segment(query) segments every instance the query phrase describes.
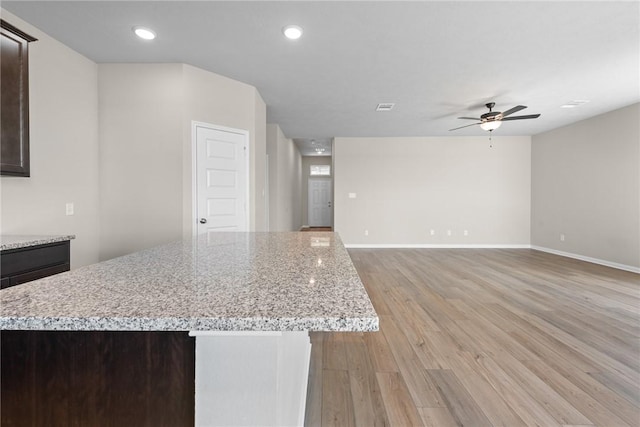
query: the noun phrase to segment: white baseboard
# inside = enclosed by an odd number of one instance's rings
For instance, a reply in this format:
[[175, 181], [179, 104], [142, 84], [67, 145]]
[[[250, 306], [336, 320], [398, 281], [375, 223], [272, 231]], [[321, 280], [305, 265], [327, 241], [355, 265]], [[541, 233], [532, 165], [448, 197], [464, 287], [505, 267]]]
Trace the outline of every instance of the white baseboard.
[[531, 245], [531, 249], [566, 257], [580, 260], [592, 263], [614, 268], [635, 273], [640, 273], [640, 268], [623, 264], [613, 262], [605, 260], [594, 258], [581, 255], [557, 250], [549, 248]]
[[406, 249], [417, 248], [437, 249], [456, 248], [462, 249], [467, 248], [473, 249], [478, 248], [483, 248], [487, 249], [491, 248], [496, 249], [527, 249], [531, 247], [529, 244], [344, 244], [346, 248], [380, 249], [393, 248], [401, 249], [406, 248]]

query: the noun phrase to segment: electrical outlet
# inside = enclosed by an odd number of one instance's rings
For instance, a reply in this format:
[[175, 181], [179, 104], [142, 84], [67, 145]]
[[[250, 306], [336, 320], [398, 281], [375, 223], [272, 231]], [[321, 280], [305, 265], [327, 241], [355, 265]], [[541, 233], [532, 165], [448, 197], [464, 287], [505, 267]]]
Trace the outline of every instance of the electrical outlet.
[[560, 234], [560, 241], [565, 241], [565, 236], [564, 234]]
[[451, 230], [447, 230], [447, 236], [451, 236], [452, 235], [452, 231]]
[[66, 209], [66, 215], [69, 216], [74, 215], [74, 203], [70, 202], [68, 202], [65, 207]]
[[348, 193], [348, 198], [353, 199], [357, 198], [357, 193]]
[[435, 230], [433, 229], [430, 230], [430, 235], [433, 236], [435, 235]]
[[468, 230], [464, 230], [463, 233], [464, 236], [468, 236], [469, 233]]
[[368, 230], [364, 230], [364, 235], [367, 236], [369, 235], [369, 231]]

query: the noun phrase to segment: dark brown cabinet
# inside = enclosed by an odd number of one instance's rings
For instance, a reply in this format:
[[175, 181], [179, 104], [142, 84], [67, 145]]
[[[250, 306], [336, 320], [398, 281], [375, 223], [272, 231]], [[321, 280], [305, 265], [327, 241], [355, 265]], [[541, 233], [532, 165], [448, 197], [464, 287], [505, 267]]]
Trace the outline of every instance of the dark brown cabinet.
[[195, 337], [189, 337], [187, 332], [161, 331], [3, 331], [0, 335], [0, 407], [0, 426], [42, 426], [53, 427], [86, 426], [193, 427], [195, 422]]
[[3, 20], [0, 20], [1, 33], [0, 42], [0, 142], [0, 175], [22, 176], [26, 177], [30, 176], [29, 147], [29, 102], [28, 86], [28, 44], [37, 40]]
[[3, 250], [0, 254], [1, 271], [0, 288], [2, 289], [55, 274], [70, 270], [70, 241], [66, 241], [27, 247], [16, 249]]

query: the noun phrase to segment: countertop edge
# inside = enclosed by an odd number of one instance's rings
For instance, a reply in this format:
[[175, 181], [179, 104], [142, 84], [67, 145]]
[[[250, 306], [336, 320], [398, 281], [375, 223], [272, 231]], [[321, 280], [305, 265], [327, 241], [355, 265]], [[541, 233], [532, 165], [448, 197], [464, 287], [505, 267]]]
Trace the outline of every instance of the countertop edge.
[[339, 332], [375, 332], [379, 330], [379, 317], [345, 318], [286, 318], [206, 319], [190, 318], [186, 319], [174, 318], [104, 318], [100, 317], [86, 318], [56, 318], [0, 316], [0, 330], [37, 330], [60, 331], [257, 331], [261, 332], [272, 331], [316, 331]]
[[4, 251], [5, 250], [20, 249], [35, 246], [41, 245], [61, 242], [68, 241], [75, 239], [77, 237], [74, 235], [46, 236], [11, 236], [7, 235], [6, 237], [20, 237], [21, 241], [5, 243], [0, 243], [0, 250]]

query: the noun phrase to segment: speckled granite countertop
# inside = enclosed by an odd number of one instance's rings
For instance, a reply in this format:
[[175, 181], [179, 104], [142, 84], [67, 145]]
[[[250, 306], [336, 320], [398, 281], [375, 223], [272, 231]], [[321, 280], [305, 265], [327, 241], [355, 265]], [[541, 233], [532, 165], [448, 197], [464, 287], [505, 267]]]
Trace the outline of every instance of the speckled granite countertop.
[[65, 241], [75, 239], [75, 235], [62, 235], [58, 236], [40, 235], [0, 235], [0, 250], [18, 249], [33, 246]]
[[280, 233], [217, 233], [164, 245], [0, 291], [0, 329], [61, 330], [122, 330], [271, 331], [314, 330], [335, 331], [378, 331], [378, 319], [367, 293], [338, 235], [334, 233], [284, 232]]

